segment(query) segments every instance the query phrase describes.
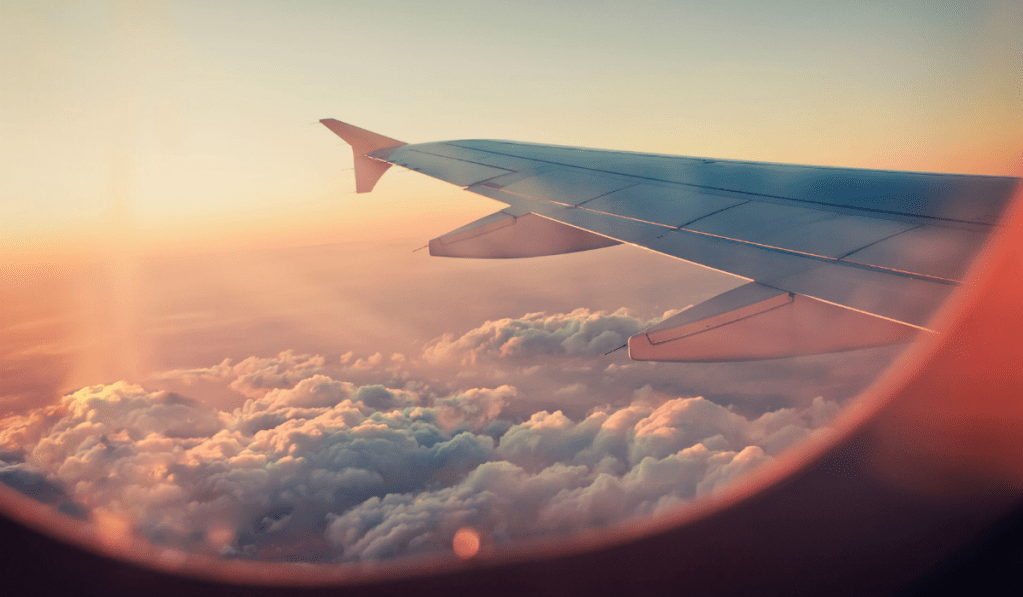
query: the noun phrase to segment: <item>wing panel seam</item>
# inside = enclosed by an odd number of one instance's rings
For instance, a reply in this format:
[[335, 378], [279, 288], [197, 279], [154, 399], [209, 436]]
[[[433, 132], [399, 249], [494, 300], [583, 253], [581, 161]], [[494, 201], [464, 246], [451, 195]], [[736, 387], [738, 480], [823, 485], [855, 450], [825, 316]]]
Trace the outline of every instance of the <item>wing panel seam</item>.
[[[513, 195], [529, 201], [536, 201], [570, 209], [579, 209], [613, 218], [618, 218], [656, 226], [664, 228], [665, 232], [684, 233], [689, 233], [743, 245], [756, 247], [763, 250], [834, 264], [903, 277], [945, 285], [955, 286], [960, 285], [960, 281], [922, 274], [852, 261], [846, 261], [835, 258], [743, 240], [705, 232], [671, 226], [608, 213], [547, 200], [505, 190], [489, 189], [505, 194]], [[623, 243], [642, 247], [643, 245], [604, 234], [600, 234]], [[559, 220], [568, 225], [588, 231], [594, 232], [565, 221]]]
[[501, 170], [503, 170], [508, 173], [513, 173], [517, 171], [506, 168], [459, 158], [452, 157], [417, 149], [409, 149], [406, 151], [428, 155], [444, 159], [448, 159], [465, 163]]
[[751, 203], [753, 200], [747, 200], [740, 203], [722, 208], [694, 219], [678, 226], [677, 229], [682, 230], [691, 225], [710, 216], [721, 213], [730, 209]]
[[852, 266], [860, 269], [875, 270], [905, 277], [947, 285], [959, 285], [959, 281], [949, 279], [870, 264], [866, 264], [853, 261], [847, 261], [825, 256], [748, 241], [710, 233], [682, 228], [676, 232], [685, 232], [719, 239], [745, 245], [754, 246], [766, 250], [825, 262]]
[[919, 224], [919, 225], [900, 231], [853, 250], [850, 251], [836, 258], [839, 260], [843, 260], [847, 257], [872, 246], [879, 243], [924, 226], [923, 224]]
[[888, 215], [947, 222], [961, 224], [977, 225], [994, 228], [996, 224], [967, 220], [962, 220], [863, 207], [836, 204], [761, 193], [723, 188], [635, 175], [569, 164], [548, 160], [518, 156], [485, 149], [473, 148], [466, 148], [497, 155], [550, 164], [567, 168], [572, 168], [615, 176], [620, 176], [669, 184], [716, 191], [795, 202], [829, 208], [837, 208]]

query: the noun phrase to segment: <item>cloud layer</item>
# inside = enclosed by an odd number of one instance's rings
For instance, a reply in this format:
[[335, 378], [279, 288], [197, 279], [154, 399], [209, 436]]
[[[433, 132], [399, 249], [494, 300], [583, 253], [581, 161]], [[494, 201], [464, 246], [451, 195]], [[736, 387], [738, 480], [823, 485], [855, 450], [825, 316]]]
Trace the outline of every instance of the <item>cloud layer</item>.
[[[611, 402], [601, 380], [615, 373], [572, 364], [591, 362], [649, 323], [621, 311], [608, 314], [578, 310], [568, 314], [538, 315], [489, 322], [459, 337], [446, 336], [428, 343], [420, 358], [345, 355], [338, 359], [289, 352], [201, 369], [170, 371], [153, 379], [187, 384], [201, 380], [226, 386], [245, 399], [236, 409], [217, 408], [179, 393], [122, 382], [87, 387], [63, 397], [60, 404], [0, 421], [1, 478], [10, 485], [33, 486], [57, 501], [70, 497], [83, 515], [120, 519], [157, 544], [233, 557], [306, 561], [360, 561], [450, 550], [453, 535], [461, 526], [472, 526], [494, 545], [604, 526], [659, 513], [695, 497], [714, 492], [825, 427], [839, 409], [838, 402], [817, 398], [808, 405], [747, 415], [702, 398], [665, 394], [646, 386], [611, 385], [621, 395]], [[554, 368], [560, 372], [557, 389], [547, 386], [548, 400], [590, 404], [582, 415], [551, 408], [522, 412], [523, 389], [505, 379], [511, 371], [526, 381]], [[496, 383], [459, 386], [457, 377], [439, 382], [430, 376], [446, 366], [473, 370], [472, 381], [491, 379]]]
[[[548, 315], [544, 313], [532, 313], [517, 319], [510, 318], [487, 322], [481, 326], [457, 338], [449, 334], [428, 344], [424, 355], [430, 362], [458, 361], [464, 364], [476, 364], [482, 360], [498, 357], [509, 357], [523, 360], [542, 355], [597, 356], [622, 346], [629, 337], [663, 318], [645, 321], [632, 317], [624, 308], [610, 315], [600, 312], [592, 313], [586, 309], [577, 309], [571, 313]], [[674, 311], [664, 314], [669, 317]]]

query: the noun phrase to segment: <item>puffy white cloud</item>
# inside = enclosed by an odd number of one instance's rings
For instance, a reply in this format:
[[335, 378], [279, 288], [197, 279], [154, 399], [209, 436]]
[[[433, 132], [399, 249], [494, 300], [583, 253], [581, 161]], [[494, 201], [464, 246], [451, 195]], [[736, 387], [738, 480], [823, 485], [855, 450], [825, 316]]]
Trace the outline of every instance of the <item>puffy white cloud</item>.
[[[225, 359], [218, 365], [206, 368], [181, 370], [173, 370], [153, 377], [156, 379], [176, 379], [186, 381], [195, 379], [218, 380], [230, 380], [230, 388], [248, 397], [257, 398], [276, 388], [288, 388], [301, 380], [320, 373], [326, 364], [323, 356], [298, 354], [289, 350], [270, 358], [250, 357], [232, 365], [232, 359]], [[345, 357], [350, 358], [353, 354], [349, 353]]]
[[[1, 470], [22, 487], [67, 488], [84, 506], [126, 519], [153, 540], [187, 549], [219, 550], [226, 555], [263, 558], [282, 553], [301, 559], [361, 560], [449, 549], [451, 537], [460, 526], [473, 525], [497, 543], [623, 521], [633, 516], [651, 514], [722, 486], [772, 459], [756, 442], [774, 438], [820, 417], [830, 406], [821, 400], [805, 412], [779, 411], [751, 421], [700, 398], [669, 400], [657, 406], [639, 402], [612, 412], [598, 411], [576, 422], [559, 411], [534, 413], [527, 421], [495, 427], [504, 403], [515, 396], [515, 388], [475, 389], [430, 400], [403, 390], [347, 384], [316, 374], [288, 388], [275, 389], [228, 414], [166, 392], [153, 392], [125, 383], [89, 387], [64, 397], [62, 416], [23, 447], [31, 468]], [[208, 529], [230, 529], [231, 541], [218, 543]]]
[[518, 392], [514, 386], [503, 385], [495, 389], [477, 388], [471, 389], [449, 396], [433, 399], [433, 405], [438, 410], [437, 418], [442, 427], [449, 430], [459, 427], [478, 430], [497, 419], [505, 405], [516, 397]]
[[0, 459], [10, 461], [23, 459], [25, 446], [35, 443], [46, 431], [64, 416], [64, 411], [58, 404], [33, 410], [23, 415], [13, 415], [3, 419], [0, 428]]
[[[612, 524], [661, 512], [698, 496], [713, 493], [828, 425], [839, 405], [819, 397], [804, 408], [781, 408], [745, 414], [700, 397], [683, 397], [641, 385], [641, 366], [593, 366], [586, 361], [623, 343], [629, 335], [650, 324], [623, 311], [607, 314], [579, 309], [568, 314], [538, 315], [489, 322], [457, 338], [451, 335], [428, 343], [421, 357], [344, 354], [337, 360], [285, 351], [275, 357], [225, 361], [211, 368], [169, 371], [153, 380], [216, 382], [246, 398], [236, 406], [217, 408], [175, 393], [122, 382], [84, 388], [64, 397], [58, 405], [0, 420], [0, 458], [6, 458], [0, 480], [17, 487], [54, 488], [96, 516], [128, 521], [138, 532], [161, 544], [243, 558], [353, 561], [450, 550], [454, 531], [470, 524], [495, 544]], [[524, 387], [494, 379], [502, 363], [510, 363]], [[565, 407], [529, 407], [542, 399]], [[452, 382], [451, 370], [466, 372]]]
[[465, 364], [474, 364], [486, 359], [508, 358], [523, 359], [539, 355], [596, 356], [622, 346], [630, 336], [657, 322], [662, 318], [645, 321], [630, 315], [624, 308], [609, 314], [601, 311], [592, 312], [587, 309], [577, 309], [569, 313], [552, 314], [538, 313], [528, 314], [520, 318], [489, 321], [459, 337], [446, 335], [431, 342], [425, 349], [425, 357], [432, 362], [456, 361]]

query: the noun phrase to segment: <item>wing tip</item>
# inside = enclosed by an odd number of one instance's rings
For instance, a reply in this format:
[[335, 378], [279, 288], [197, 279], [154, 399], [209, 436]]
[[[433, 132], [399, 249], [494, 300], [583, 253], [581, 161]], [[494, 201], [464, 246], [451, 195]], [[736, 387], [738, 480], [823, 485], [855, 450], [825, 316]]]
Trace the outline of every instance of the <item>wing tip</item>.
[[323, 118], [318, 121], [336, 134], [352, 147], [354, 160], [357, 193], [369, 193], [383, 174], [390, 167], [390, 163], [369, 157], [366, 154], [389, 148], [396, 148], [408, 144], [349, 124], [333, 118]]
[[356, 155], [364, 155], [382, 149], [407, 145], [407, 143], [366, 130], [333, 118], [323, 118], [318, 121], [351, 145]]

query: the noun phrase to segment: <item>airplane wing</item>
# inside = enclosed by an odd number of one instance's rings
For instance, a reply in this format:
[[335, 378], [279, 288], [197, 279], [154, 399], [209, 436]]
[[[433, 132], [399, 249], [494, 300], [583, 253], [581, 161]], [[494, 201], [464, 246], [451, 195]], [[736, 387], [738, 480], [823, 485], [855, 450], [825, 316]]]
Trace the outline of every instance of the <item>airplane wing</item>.
[[469, 140], [407, 144], [329, 118], [321, 122], [354, 147], [357, 192], [369, 192], [391, 164], [411, 169], [503, 203], [508, 207], [429, 242], [430, 255], [482, 258], [509, 258], [559, 254], [627, 243], [746, 279], [748, 283], [686, 310], [629, 339], [629, 355], [636, 360], [695, 361], [750, 360], [832, 352], [910, 341], [927, 328], [930, 318], [961, 281], [1002, 214], [1018, 182], [1017, 178], [803, 166], [587, 149], [492, 140]]

